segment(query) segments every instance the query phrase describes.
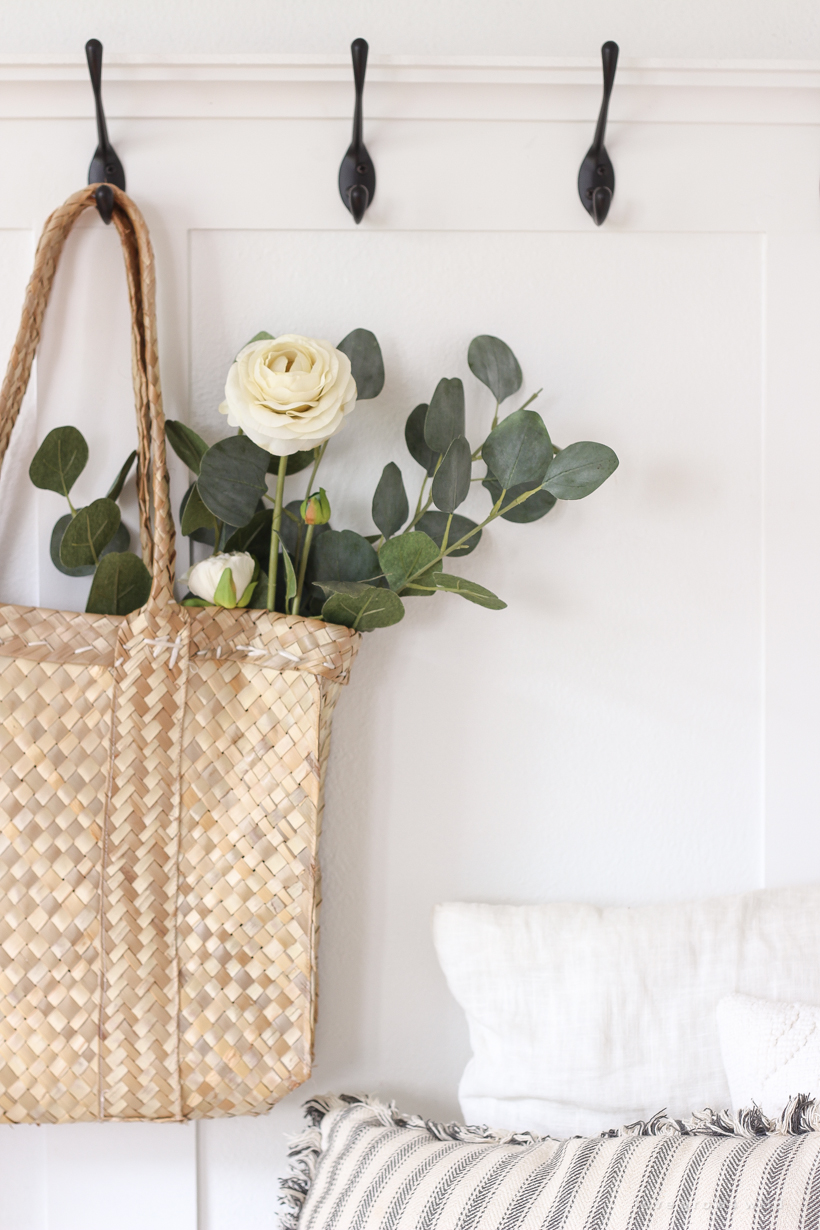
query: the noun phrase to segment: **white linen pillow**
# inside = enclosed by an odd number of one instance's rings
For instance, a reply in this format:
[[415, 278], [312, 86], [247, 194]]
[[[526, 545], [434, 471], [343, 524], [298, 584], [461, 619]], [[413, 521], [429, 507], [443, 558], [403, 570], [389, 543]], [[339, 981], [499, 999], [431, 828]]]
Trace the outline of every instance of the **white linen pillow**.
[[730, 1103], [716, 1020], [717, 1002], [731, 993], [820, 1003], [820, 887], [761, 891], [692, 903], [626, 908], [564, 903], [540, 906], [442, 905], [435, 912], [434, 935], [438, 956], [453, 995], [466, 1012], [473, 1054], [461, 1079], [459, 1095], [465, 1121], [559, 1136], [596, 1133], [616, 1123], [647, 1119], [664, 1106], [673, 1117], [683, 1117], [699, 1106], [726, 1107]]
[[732, 1101], [733, 1108], [755, 1104], [768, 1116], [775, 1116], [790, 1099], [800, 1094], [820, 1096], [820, 1006], [797, 1002], [774, 1001], [743, 995], [733, 995], [720, 1000], [717, 1017], [721, 1049]]

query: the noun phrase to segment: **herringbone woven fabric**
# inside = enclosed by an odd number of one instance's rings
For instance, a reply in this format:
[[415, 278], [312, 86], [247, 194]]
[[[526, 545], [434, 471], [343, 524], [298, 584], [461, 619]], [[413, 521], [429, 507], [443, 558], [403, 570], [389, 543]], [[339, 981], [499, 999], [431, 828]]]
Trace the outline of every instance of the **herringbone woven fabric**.
[[[0, 1121], [47, 1123], [96, 1119], [169, 1120], [264, 1111], [309, 1076], [313, 1033], [318, 890], [317, 848], [332, 710], [358, 648], [359, 634], [321, 621], [266, 612], [180, 607], [173, 596], [174, 553], [157, 359], [153, 259], [147, 229], [134, 203], [116, 188], [114, 219], [122, 241], [132, 310], [132, 351], [139, 440], [138, 480], [143, 554], [154, 579], [147, 607], [124, 618], [0, 605]], [[94, 202], [94, 185], [71, 197], [46, 223], [0, 399], [0, 464], [25, 392], [57, 261], [72, 224]]]

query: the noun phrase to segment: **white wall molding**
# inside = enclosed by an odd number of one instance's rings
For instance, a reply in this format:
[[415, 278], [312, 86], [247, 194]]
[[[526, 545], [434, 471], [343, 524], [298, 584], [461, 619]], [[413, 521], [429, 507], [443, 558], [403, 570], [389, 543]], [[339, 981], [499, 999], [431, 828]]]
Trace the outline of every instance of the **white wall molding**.
[[[350, 61], [344, 56], [244, 55], [168, 57], [107, 55], [104, 72], [105, 107], [111, 117], [152, 118], [339, 118], [350, 113], [352, 88]], [[597, 59], [529, 57], [371, 57], [365, 106], [369, 118], [442, 118], [568, 121], [593, 119], [599, 102], [601, 69]], [[667, 61], [624, 59], [619, 67], [611, 112], [612, 122], [820, 123], [820, 61]], [[83, 58], [0, 56], [0, 118], [91, 118], [94, 112]]]

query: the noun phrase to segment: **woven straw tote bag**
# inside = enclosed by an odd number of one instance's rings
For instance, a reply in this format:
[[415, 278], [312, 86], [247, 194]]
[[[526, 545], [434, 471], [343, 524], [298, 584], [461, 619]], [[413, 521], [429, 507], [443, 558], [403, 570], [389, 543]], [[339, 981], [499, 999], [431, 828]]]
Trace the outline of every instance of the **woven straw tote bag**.
[[[182, 607], [173, 599], [174, 529], [170, 510], [156, 344], [153, 256], [146, 226], [133, 201], [114, 188], [114, 220], [123, 245], [132, 314], [132, 348], [139, 442], [137, 479], [143, 557], [154, 579], [147, 606], [125, 618], [0, 605], [0, 1121], [46, 1123], [88, 1120], [171, 1120], [263, 1112], [309, 1076], [312, 1050], [318, 898], [317, 846], [332, 710], [358, 648], [359, 634], [318, 620], [258, 611]], [[48, 220], [39, 244], [21, 323], [0, 396], [0, 464], [23, 399], [59, 254], [73, 223], [95, 203], [92, 186], [72, 196]]]

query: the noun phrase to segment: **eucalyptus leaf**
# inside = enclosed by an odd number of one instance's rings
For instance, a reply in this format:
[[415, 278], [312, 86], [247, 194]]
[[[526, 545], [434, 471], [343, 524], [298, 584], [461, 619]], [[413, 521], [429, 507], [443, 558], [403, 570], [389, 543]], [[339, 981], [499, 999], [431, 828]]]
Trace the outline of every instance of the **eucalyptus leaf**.
[[[540, 488], [526, 500], [509, 511], [501, 514], [503, 519], [513, 523], [523, 524], [536, 522], [550, 512], [557, 502], [556, 497]], [[489, 475], [483, 480], [482, 485], [490, 494], [494, 506], [502, 493], [501, 485]], [[524, 483], [510, 489], [504, 494], [504, 508], [528, 490], [532, 490], [531, 484]]]
[[267, 492], [266, 477], [269, 455], [246, 436], [235, 436], [220, 441], [209, 448], [202, 458], [197, 488], [206, 507], [220, 520], [231, 526], [241, 527], [247, 524], [256, 512], [261, 497]]
[[132, 552], [107, 554], [102, 558], [94, 576], [86, 608], [86, 612], [124, 616], [145, 605], [149, 597], [151, 586], [151, 575], [142, 560]]
[[261, 569], [250, 598], [247, 604], [247, 609], [267, 609], [267, 602], [268, 576], [265, 570]]
[[32, 459], [29, 469], [29, 475], [33, 484], [40, 489], [51, 490], [67, 497], [88, 460], [88, 446], [81, 432], [72, 426], [54, 428], [48, 433]]
[[425, 420], [429, 407], [425, 402], [416, 406], [408, 417], [405, 428], [405, 439], [408, 450], [415, 461], [423, 467], [430, 477], [434, 474], [438, 459], [438, 455], [429, 446], [426, 442], [424, 432]]
[[379, 559], [372, 545], [360, 535], [350, 530], [336, 531], [331, 530], [317, 539], [314, 534], [312, 555], [313, 561], [313, 573], [316, 583], [331, 582], [359, 582], [375, 579], [380, 573]]
[[500, 403], [520, 389], [523, 378], [520, 366], [514, 354], [508, 345], [492, 335], [479, 335], [471, 341], [468, 351], [468, 365], [475, 376], [492, 391], [496, 401]]
[[[65, 530], [73, 518], [70, 513], [59, 518], [53, 529], [50, 542], [50, 554], [53, 565], [63, 574], [76, 577], [93, 575], [96, 565], [86, 565], [73, 568], [64, 565], [60, 557], [60, 549]], [[112, 552], [123, 552], [128, 550], [130, 545], [130, 532], [122, 522], [111, 540], [102, 552], [102, 557]]]
[[357, 400], [366, 400], [374, 398], [380, 394], [384, 386], [385, 374], [382, 353], [377, 339], [371, 331], [360, 328], [352, 331], [339, 343], [337, 349], [346, 354], [351, 363], [352, 374], [357, 386]]
[[266, 565], [268, 561], [273, 512], [272, 508], [265, 508], [254, 515], [246, 525], [235, 530], [227, 539], [222, 550], [227, 553], [240, 552], [247, 552]]
[[443, 378], [438, 384], [429, 405], [424, 424], [424, 439], [429, 448], [437, 455], [445, 453], [453, 439], [465, 434], [465, 404], [463, 384], [459, 378]]
[[285, 591], [286, 603], [295, 597], [297, 590], [297, 580], [291, 557], [287, 551], [283, 549], [282, 553], [285, 575]]
[[358, 583], [342, 582], [321, 586], [329, 595], [322, 608], [321, 616], [326, 622], [340, 624], [364, 632], [395, 624], [404, 617], [404, 607], [399, 596], [390, 590]]
[[[471, 553], [479, 543], [483, 532], [474, 521], [456, 513], [452, 518], [448, 540], [450, 544], [457, 542], [472, 530], [478, 530], [463, 545], [451, 553], [451, 558], [457, 558]], [[415, 529], [428, 535], [441, 550], [445, 529], [449, 518], [446, 513], [430, 510], [421, 517]]]
[[470, 601], [488, 609], [497, 610], [506, 608], [507, 604], [501, 600], [490, 591], [477, 584], [451, 574], [437, 573], [435, 577], [436, 586], [443, 591], [458, 594]]
[[192, 429], [186, 425], [176, 420], [166, 420], [165, 427], [167, 440], [176, 454], [191, 471], [198, 475], [202, 458], [209, 448], [206, 442]]
[[438, 509], [447, 514], [451, 513], [465, 501], [470, 491], [472, 462], [470, 445], [464, 436], [457, 436], [450, 444], [434, 477], [431, 490], [433, 501]]
[[133, 450], [119, 472], [114, 482], [107, 493], [107, 498], [116, 501], [120, 495], [130, 471], [137, 456], [137, 451]]
[[570, 500], [583, 498], [597, 489], [618, 468], [619, 460], [613, 449], [599, 443], [584, 441], [569, 445], [558, 453], [550, 464], [543, 482], [544, 489], [559, 499]]
[[65, 529], [60, 546], [60, 561], [67, 567], [95, 566], [107, 545], [111, 542], [121, 523], [120, 509], [115, 502], [106, 498], [101, 498], [78, 510]]
[[436, 543], [423, 532], [415, 530], [387, 540], [380, 549], [378, 559], [391, 590], [400, 591], [405, 588], [412, 577], [422, 573], [438, 559], [441, 550]]
[[[255, 334], [245, 345], [246, 346], [258, 341], [265, 340], [274, 340], [274, 336], [268, 332], [263, 330]], [[245, 349], [244, 345], [241, 349]]]
[[180, 526], [182, 534], [191, 537], [196, 541], [208, 542], [209, 538], [211, 546], [215, 544], [215, 533], [218, 527], [218, 520], [205, 505], [201, 498], [196, 483], [193, 483], [183, 498], [180, 510]]
[[[315, 462], [315, 453], [313, 449], [298, 451], [288, 456], [286, 474], [288, 476], [300, 472]], [[270, 454], [266, 473], [278, 475], [281, 456]]]
[[532, 487], [540, 486], [553, 456], [553, 449], [547, 429], [538, 412], [522, 409], [510, 415], [495, 427], [482, 445], [482, 457], [491, 472], [502, 487], [508, 490], [521, 484], [528, 484]]
[[391, 462], [385, 466], [373, 497], [372, 506], [372, 516], [374, 522], [385, 538], [389, 538], [398, 532], [409, 516], [409, 504], [400, 469], [395, 463]]

